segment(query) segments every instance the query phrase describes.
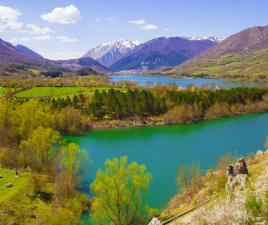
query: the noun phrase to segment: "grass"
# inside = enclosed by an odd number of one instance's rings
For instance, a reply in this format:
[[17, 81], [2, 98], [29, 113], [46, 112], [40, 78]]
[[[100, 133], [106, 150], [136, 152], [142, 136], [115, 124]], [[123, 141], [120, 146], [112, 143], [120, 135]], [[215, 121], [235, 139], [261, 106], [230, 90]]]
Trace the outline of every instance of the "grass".
[[268, 48], [263, 50], [257, 51], [238, 54], [229, 54], [217, 57], [211, 60], [207, 60], [205, 61], [201, 60], [191, 63], [187, 63], [183, 66], [177, 68], [178, 70], [175, 69], [173, 72], [183, 72], [198, 76], [202, 74], [218, 77], [228, 77], [239, 78], [256, 79], [260, 79], [268, 76], [268, 66], [267, 62], [268, 58]]
[[17, 97], [27, 98], [36, 97], [50, 97], [65, 96], [69, 95], [69, 96], [81, 94], [91, 94], [97, 89], [101, 91], [109, 90], [109, 88], [100, 88], [82, 87], [36, 87], [20, 92], [15, 95]]
[[8, 90], [5, 88], [1, 88], [0, 86], [0, 95], [2, 95]]
[[[28, 181], [29, 175], [28, 173], [20, 173], [20, 175], [19, 177], [15, 177], [15, 172], [11, 170], [5, 169], [0, 168], [0, 176], [2, 176], [5, 178], [0, 178], [0, 203], [8, 200], [11, 198], [27, 185]], [[9, 183], [13, 183], [13, 187], [7, 188], [5, 185]]]

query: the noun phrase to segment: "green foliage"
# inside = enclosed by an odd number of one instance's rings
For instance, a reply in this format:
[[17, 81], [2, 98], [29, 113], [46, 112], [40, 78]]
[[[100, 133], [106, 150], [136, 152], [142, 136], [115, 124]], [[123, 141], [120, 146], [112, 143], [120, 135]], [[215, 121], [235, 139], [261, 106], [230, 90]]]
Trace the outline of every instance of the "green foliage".
[[33, 131], [29, 138], [29, 139], [21, 141], [19, 148], [24, 168], [30, 167], [36, 171], [41, 172], [42, 170], [47, 172], [52, 169], [53, 171], [53, 155], [55, 146], [59, 143], [60, 137], [59, 133], [55, 131], [54, 131], [50, 128], [39, 127]]
[[7, 89], [5, 88], [0, 87], [0, 96], [6, 93]]
[[68, 173], [70, 177], [71, 181], [71, 185], [74, 185], [74, 187], [78, 185], [81, 177], [88, 169], [90, 165], [90, 161], [88, 157], [87, 151], [84, 149], [80, 149], [79, 146], [73, 143], [71, 143], [66, 146], [64, 146], [61, 148], [58, 156], [60, 169], [66, 173]]
[[146, 167], [143, 165], [139, 165], [135, 162], [128, 165], [127, 162], [127, 157], [122, 157], [120, 160], [116, 159], [105, 161], [105, 171], [99, 170], [94, 181], [91, 185], [91, 190], [94, 195], [94, 199], [92, 205], [92, 217], [94, 224], [103, 225], [109, 224], [118, 225], [140, 225], [146, 223], [148, 218], [149, 208], [144, 203], [145, 193], [149, 185], [149, 183], [152, 178], [150, 174], [146, 172]]
[[254, 193], [250, 194], [246, 200], [245, 204], [245, 208], [249, 216], [250, 223], [251, 221], [252, 223], [259, 222], [264, 222], [268, 223], [268, 191], [266, 191], [262, 197], [259, 197], [255, 194]]
[[233, 88], [231, 89], [208, 90], [189, 91], [191, 90], [179, 91], [171, 91], [171, 90], [167, 92], [167, 99], [168, 99], [176, 104], [191, 104], [189, 105], [197, 104], [201, 109], [205, 110], [212, 106], [213, 104], [218, 103], [236, 104], [240, 103], [245, 105], [248, 100], [253, 102], [262, 100], [263, 95], [267, 93], [267, 90], [263, 89], [253, 88]]
[[252, 194], [246, 199], [245, 206], [247, 213], [251, 214], [253, 217], [257, 217], [260, 216], [261, 212], [261, 210], [263, 206], [262, 200], [257, 197], [256, 195]]
[[127, 92], [123, 92], [113, 89], [109, 89], [111, 90], [107, 91], [100, 92], [96, 90], [93, 97], [92, 102], [89, 106], [89, 110], [95, 118], [102, 118], [105, 116], [112, 118], [120, 118], [138, 116], [143, 116], [158, 115], [166, 111], [165, 100], [155, 93], [148, 90], [144, 90], [134, 89], [135, 90], [128, 89]]

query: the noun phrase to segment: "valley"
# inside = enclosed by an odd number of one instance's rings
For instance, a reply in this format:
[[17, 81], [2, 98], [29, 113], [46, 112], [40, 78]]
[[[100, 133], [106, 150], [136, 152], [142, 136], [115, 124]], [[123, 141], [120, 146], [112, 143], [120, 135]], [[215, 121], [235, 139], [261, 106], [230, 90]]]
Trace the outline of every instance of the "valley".
[[0, 225], [232, 225], [268, 225], [268, 45], [267, 2], [263, 0], [257, 2], [224, 0], [214, 1], [141, 1], [72, 1], [12, 1], [4, 0], [0, 5]]

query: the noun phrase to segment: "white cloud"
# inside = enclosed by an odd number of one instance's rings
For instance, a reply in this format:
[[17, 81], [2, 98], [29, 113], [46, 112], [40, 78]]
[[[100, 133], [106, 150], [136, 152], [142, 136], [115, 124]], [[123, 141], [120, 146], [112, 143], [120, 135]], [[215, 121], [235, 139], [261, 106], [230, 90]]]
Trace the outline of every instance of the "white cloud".
[[31, 38], [34, 40], [39, 40], [44, 41], [51, 40], [52, 39], [50, 35], [42, 35], [40, 36], [35, 36]]
[[80, 58], [84, 53], [85, 52], [71, 51], [69, 52], [42, 52], [42, 55], [46, 58], [53, 60], [57, 60], [72, 59]]
[[78, 39], [74, 38], [70, 38], [65, 36], [57, 36], [57, 38], [60, 42], [67, 43], [74, 42], [78, 42]]
[[44, 27], [42, 28], [37, 25], [33, 24], [28, 24], [27, 27], [28, 28], [30, 33], [38, 35], [47, 35], [51, 33], [53, 33], [53, 31], [48, 27]]
[[19, 44], [23, 42], [36, 41], [44, 41], [53, 40], [53, 38], [49, 35], [39, 35], [41, 36], [37, 36], [27, 37], [28, 36], [18, 38], [14, 38], [8, 41], [11, 43], [14, 44]]
[[146, 23], [144, 19], [137, 19], [139, 20], [135, 20], [129, 21], [129, 23], [139, 25], [145, 25]]
[[153, 24], [152, 24], [147, 24], [141, 27], [141, 28], [145, 30], [155, 30], [159, 28], [155, 25]]
[[74, 5], [70, 5], [63, 8], [61, 7], [54, 8], [51, 12], [41, 15], [41, 18], [46, 21], [50, 23], [69, 24], [75, 23], [81, 18], [79, 9], [75, 6]]
[[147, 23], [144, 19], [136, 19], [138, 20], [133, 20], [129, 21], [129, 23], [137, 25], [142, 29], [145, 30], [155, 30], [159, 28], [154, 24]]
[[1, 32], [5, 31], [9, 29], [13, 30], [17, 30], [21, 28], [23, 25], [23, 23], [19, 21], [19, 16], [22, 14], [17, 10], [11, 8], [11, 7], [0, 5], [0, 32]]

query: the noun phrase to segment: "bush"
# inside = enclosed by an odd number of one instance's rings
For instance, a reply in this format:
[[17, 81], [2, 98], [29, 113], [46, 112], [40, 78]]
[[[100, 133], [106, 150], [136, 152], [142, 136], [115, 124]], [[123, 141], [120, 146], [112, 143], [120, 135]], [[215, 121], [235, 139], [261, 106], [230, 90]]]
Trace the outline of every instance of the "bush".
[[261, 212], [262, 210], [263, 204], [262, 200], [255, 195], [256, 194], [251, 194], [246, 200], [245, 204], [245, 208], [248, 214], [251, 216], [253, 220], [256, 220], [257, 217], [261, 216]]
[[79, 134], [84, 132], [90, 129], [91, 126], [90, 126], [88, 117], [82, 114], [80, 110], [74, 108], [75, 107], [68, 107], [64, 108], [58, 112], [56, 114], [56, 129], [63, 133], [74, 134]]

